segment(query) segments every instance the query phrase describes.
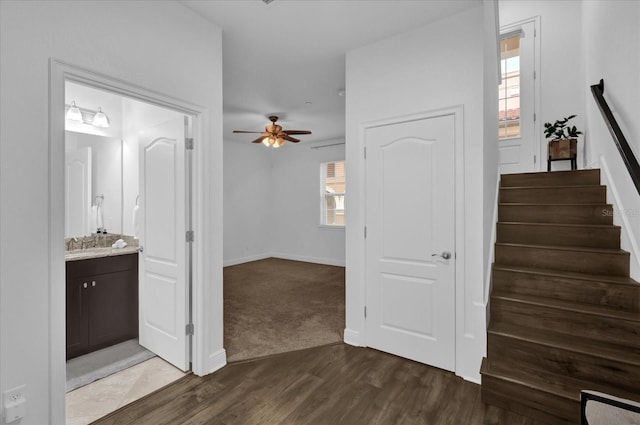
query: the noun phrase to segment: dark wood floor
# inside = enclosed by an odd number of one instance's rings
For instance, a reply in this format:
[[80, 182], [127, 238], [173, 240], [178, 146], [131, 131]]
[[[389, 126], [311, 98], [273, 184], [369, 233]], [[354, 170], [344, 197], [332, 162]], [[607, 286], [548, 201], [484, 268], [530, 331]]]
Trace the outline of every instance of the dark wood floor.
[[483, 405], [480, 399], [480, 387], [444, 371], [373, 350], [337, 344], [278, 355], [258, 360], [232, 364], [213, 374], [203, 378], [191, 375], [98, 421], [93, 424], [180, 425], [210, 424], [223, 425], [274, 425], [278, 424], [313, 425], [341, 424], [346, 425], [391, 425], [395, 424], [464, 425], [497, 424], [504, 425], [543, 425], [534, 421], [495, 407]]

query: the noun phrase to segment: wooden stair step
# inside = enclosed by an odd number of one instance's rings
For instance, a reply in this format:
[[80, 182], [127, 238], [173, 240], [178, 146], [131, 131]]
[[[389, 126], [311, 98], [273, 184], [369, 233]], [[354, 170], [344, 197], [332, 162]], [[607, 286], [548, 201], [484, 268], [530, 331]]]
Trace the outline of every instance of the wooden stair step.
[[509, 296], [526, 295], [545, 297], [561, 301], [575, 302], [580, 304], [599, 305], [632, 313], [640, 313], [640, 284], [628, 277], [596, 275], [574, 272], [512, 266], [505, 266], [494, 264], [492, 276], [492, 294]]
[[489, 361], [485, 358], [482, 363], [481, 370], [481, 396], [484, 403], [492, 404], [552, 425], [574, 425], [578, 423], [580, 416], [580, 405], [579, 398], [573, 397], [573, 394], [561, 387], [557, 388], [544, 382], [540, 383], [535, 378], [542, 375], [533, 374], [523, 377], [516, 374], [512, 375], [501, 373], [494, 370]]
[[497, 324], [502, 323], [546, 330], [550, 332], [579, 336], [617, 345], [640, 348], [640, 314], [614, 310], [610, 308], [590, 305], [580, 305], [566, 301], [526, 295], [519, 295], [515, 297], [492, 295], [490, 306], [492, 323]]
[[521, 266], [557, 270], [561, 270], [603, 275], [628, 276], [629, 272], [630, 253], [617, 249], [606, 249], [541, 245], [533, 245], [506, 243], [495, 243], [495, 264], [502, 265]]
[[606, 186], [588, 185], [586, 186], [551, 186], [547, 187], [543, 186], [531, 187], [501, 187], [499, 190], [499, 203], [573, 203], [578, 204], [585, 203], [589, 204], [596, 203], [606, 203]]
[[620, 249], [620, 227], [612, 225], [574, 224], [542, 223], [501, 222], [497, 223], [497, 242], [540, 245], [578, 246], [616, 249]]
[[501, 202], [498, 207], [498, 222], [505, 222], [551, 223], [576, 224], [594, 224], [609, 225], [613, 224], [613, 209], [612, 205], [604, 203], [565, 204], [547, 203], [507, 203]]
[[493, 364], [504, 364], [513, 369], [537, 370], [590, 382], [605, 387], [609, 386], [632, 392], [640, 388], [640, 349], [622, 347], [568, 335], [562, 335], [542, 330], [504, 324], [491, 323], [488, 332], [488, 345], [487, 356]]
[[515, 187], [538, 186], [559, 186], [582, 185], [600, 185], [600, 169], [589, 169], [587, 170], [560, 171], [548, 172], [539, 172], [512, 174], [505, 174], [501, 175], [500, 183], [502, 187]]
[[[539, 370], [535, 371], [505, 367], [493, 363], [485, 357], [481, 365], [482, 383], [481, 391], [483, 398], [486, 390], [497, 393], [508, 400], [515, 399], [530, 409], [539, 410], [549, 413], [551, 405], [556, 416], [560, 413], [562, 420], [568, 419], [574, 424], [579, 423], [579, 412], [575, 410], [580, 400], [580, 392], [584, 389], [591, 389], [603, 392], [619, 397], [635, 400], [640, 396], [637, 392], [625, 391], [610, 385], [602, 385], [587, 381], [575, 379], [562, 375], [553, 374]], [[535, 416], [542, 420], [542, 416]]]

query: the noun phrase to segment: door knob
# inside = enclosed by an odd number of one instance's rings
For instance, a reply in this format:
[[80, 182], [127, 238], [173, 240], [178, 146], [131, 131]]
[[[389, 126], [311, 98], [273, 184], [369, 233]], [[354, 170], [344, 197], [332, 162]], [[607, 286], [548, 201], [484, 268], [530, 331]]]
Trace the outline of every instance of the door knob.
[[438, 256], [446, 260], [450, 259], [452, 256], [452, 254], [448, 251], [443, 251], [442, 254], [432, 254], [432, 257], [437, 256]]
[[140, 245], [138, 248], [138, 252], [142, 253], [143, 251], [144, 253], [144, 247]]

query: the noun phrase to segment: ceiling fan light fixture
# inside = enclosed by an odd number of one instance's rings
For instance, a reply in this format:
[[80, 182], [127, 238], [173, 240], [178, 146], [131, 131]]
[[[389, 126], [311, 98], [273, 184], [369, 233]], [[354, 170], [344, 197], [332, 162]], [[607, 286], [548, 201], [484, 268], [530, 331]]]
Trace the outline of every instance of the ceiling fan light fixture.
[[285, 140], [279, 137], [274, 141], [272, 147], [277, 148], [281, 147], [284, 144]]

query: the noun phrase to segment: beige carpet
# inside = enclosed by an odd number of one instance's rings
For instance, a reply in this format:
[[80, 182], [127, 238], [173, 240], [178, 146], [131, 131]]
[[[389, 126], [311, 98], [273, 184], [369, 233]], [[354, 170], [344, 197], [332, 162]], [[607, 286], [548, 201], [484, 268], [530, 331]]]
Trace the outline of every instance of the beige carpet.
[[238, 361], [338, 342], [343, 340], [345, 309], [344, 268], [303, 262], [271, 258], [224, 268], [224, 344], [229, 362]]

